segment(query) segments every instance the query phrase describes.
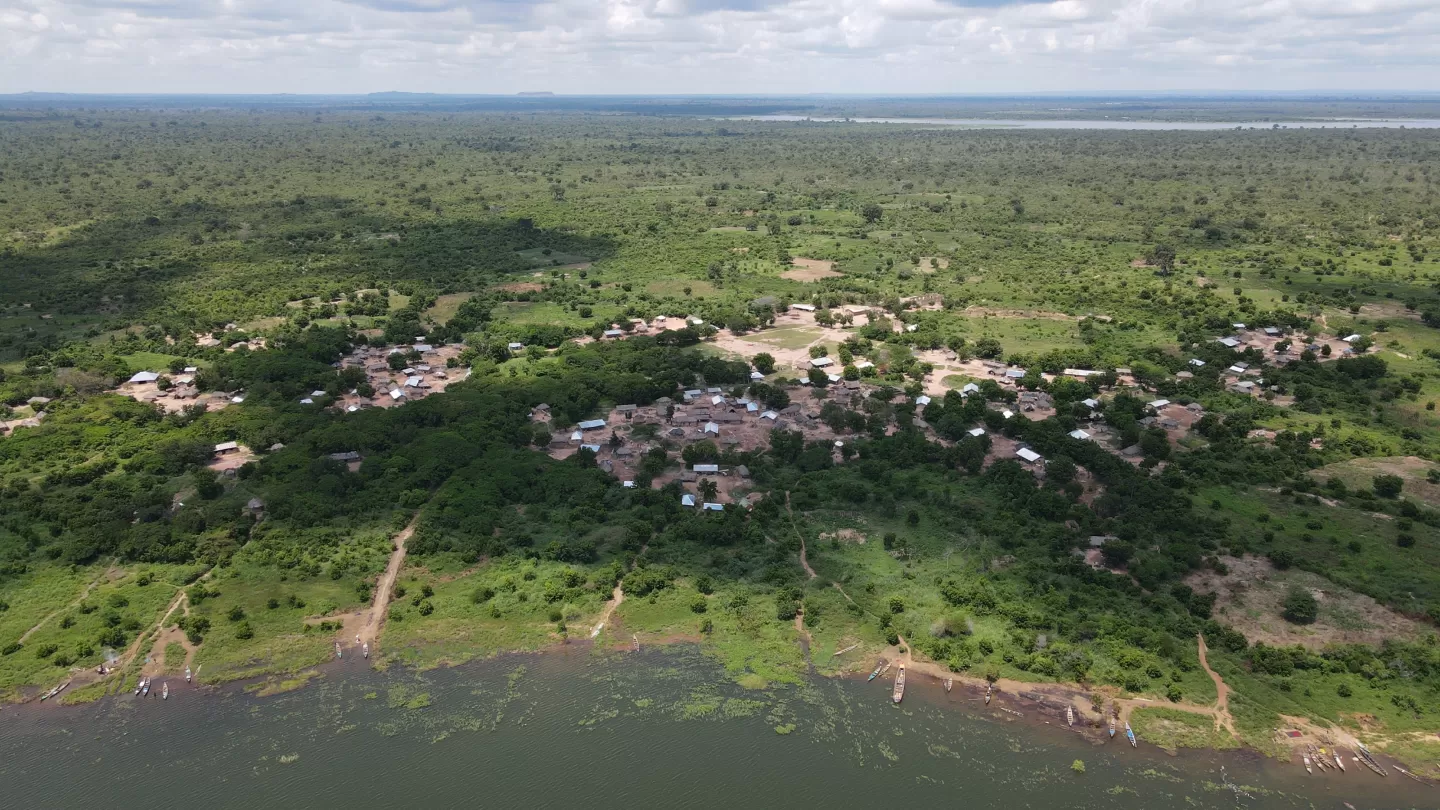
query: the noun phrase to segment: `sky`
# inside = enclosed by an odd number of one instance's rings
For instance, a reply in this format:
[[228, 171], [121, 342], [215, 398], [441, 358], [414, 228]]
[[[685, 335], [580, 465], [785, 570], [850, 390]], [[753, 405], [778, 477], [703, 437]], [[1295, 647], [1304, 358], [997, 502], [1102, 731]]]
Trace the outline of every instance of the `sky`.
[[724, 93], [963, 93], [1153, 91], [1433, 90], [1440, 87], [1440, 0], [1058, 0], [1052, 3], [999, 0], [0, 0], [0, 93], [33, 91], [107, 93], [361, 93], [393, 90], [448, 93], [511, 93], [534, 90], [579, 94]]

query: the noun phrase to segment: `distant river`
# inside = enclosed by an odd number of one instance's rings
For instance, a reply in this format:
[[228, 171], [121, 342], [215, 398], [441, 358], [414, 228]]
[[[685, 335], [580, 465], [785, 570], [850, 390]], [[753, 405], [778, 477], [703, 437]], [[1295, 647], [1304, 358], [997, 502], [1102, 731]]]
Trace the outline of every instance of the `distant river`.
[[[1307, 777], [1302, 768], [1272, 764], [1255, 755], [1189, 751], [1173, 758], [1144, 743], [1135, 751], [1120, 741], [1099, 745], [1061, 728], [1012, 719], [959, 689], [948, 695], [931, 679], [915, 678], [901, 709], [889, 704], [890, 685], [819, 678], [804, 685], [752, 693], [725, 679], [719, 668], [692, 648], [597, 656], [581, 645], [561, 653], [503, 658], [424, 674], [398, 670], [378, 674], [347, 661], [314, 684], [287, 694], [258, 699], [236, 687], [196, 691], [174, 681], [169, 702], [125, 696], [88, 707], [0, 710], [0, 793], [7, 808], [371, 808], [816, 808], [1091, 808], [1113, 810], [1168, 808], [1342, 808], [1345, 800], [1362, 809], [1436, 806], [1437, 793], [1394, 776], [1385, 780], [1357, 767], [1344, 775]], [[1240, 799], [1222, 784], [1221, 766], [1232, 783], [1247, 786], [1253, 798]], [[1084, 774], [1071, 771], [1075, 759], [1084, 760]]]
[[1274, 127], [1315, 129], [1386, 128], [1401, 128], [1426, 129], [1440, 128], [1440, 119], [1420, 119], [1322, 120], [1279, 122], [1175, 122], [1161, 121], [1040, 119], [1032, 120], [921, 118], [812, 117], [791, 115], [726, 116], [723, 120], [794, 122], [902, 124], [986, 128], [1054, 129], [1166, 131], [1173, 130], [1232, 130], [1238, 128], [1270, 129]]

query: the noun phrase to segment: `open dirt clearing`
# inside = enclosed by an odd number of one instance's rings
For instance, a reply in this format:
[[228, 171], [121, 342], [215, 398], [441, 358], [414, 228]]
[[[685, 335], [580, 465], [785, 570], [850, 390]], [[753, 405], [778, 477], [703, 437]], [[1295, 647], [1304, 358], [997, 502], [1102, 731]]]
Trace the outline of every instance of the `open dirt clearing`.
[[844, 274], [833, 270], [834, 262], [799, 257], [791, 259], [792, 269], [784, 271], [780, 274], [782, 278], [803, 282], [812, 282], [827, 278], [840, 277]]
[[[1367, 596], [1349, 591], [1317, 575], [1294, 569], [1278, 572], [1265, 558], [1251, 557], [1241, 558], [1223, 557], [1223, 561], [1230, 571], [1223, 576], [1209, 570], [1192, 574], [1185, 582], [1198, 592], [1219, 594], [1213, 611], [1216, 618], [1240, 632], [1253, 643], [1261, 641], [1273, 645], [1298, 644], [1316, 650], [1328, 643], [1357, 643], [1375, 645], [1387, 638], [1417, 638], [1422, 634], [1420, 625], [1386, 608]], [[1281, 617], [1282, 603], [1291, 585], [1311, 591], [1319, 604], [1318, 621], [1309, 625], [1294, 625]]]
[[1311, 472], [1311, 477], [1322, 484], [1333, 477], [1342, 480], [1349, 489], [1371, 489], [1376, 475], [1396, 475], [1404, 480], [1403, 492], [1432, 506], [1440, 506], [1440, 485], [1428, 483], [1427, 473], [1433, 469], [1440, 469], [1440, 465], [1412, 456], [1377, 458], [1358, 458], [1325, 466]]

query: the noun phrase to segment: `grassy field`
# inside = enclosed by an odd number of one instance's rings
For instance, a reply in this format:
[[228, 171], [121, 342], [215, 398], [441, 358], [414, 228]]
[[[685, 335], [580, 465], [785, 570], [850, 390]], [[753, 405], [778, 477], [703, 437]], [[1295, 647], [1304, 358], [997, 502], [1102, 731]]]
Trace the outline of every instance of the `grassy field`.
[[1213, 720], [1209, 717], [1179, 710], [1158, 707], [1136, 709], [1130, 716], [1130, 723], [1139, 740], [1174, 752], [1180, 748], [1230, 749], [1238, 747], [1241, 743], [1224, 729], [1216, 729]]

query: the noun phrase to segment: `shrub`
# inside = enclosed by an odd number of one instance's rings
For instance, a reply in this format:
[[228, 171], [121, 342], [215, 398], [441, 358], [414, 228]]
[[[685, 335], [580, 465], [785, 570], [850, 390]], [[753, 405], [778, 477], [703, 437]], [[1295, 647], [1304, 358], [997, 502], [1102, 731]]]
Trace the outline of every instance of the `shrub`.
[[11, 642], [2, 649], [0, 649], [0, 655], [8, 656], [20, 650], [23, 645], [19, 642]]
[[1316, 620], [1318, 613], [1318, 605], [1314, 597], [1309, 590], [1291, 585], [1284, 600], [1282, 614], [1287, 621], [1298, 624], [1310, 624]]
[[1386, 498], [1397, 498], [1401, 493], [1404, 481], [1401, 477], [1394, 475], [1378, 475], [1373, 478], [1373, 490], [1376, 496]]
[[708, 603], [703, 595], [698, 594], [691, 600], [690, 607], [693, 613], [702, 614], [708, 610]]
[[1336, 691], [1338, 696], [1342, 698], [1347, 698], [1351, 697], [1353, 693], [1351, 687], [1347, 684], [1342, 682], [1337, 687]]
[[242, 640], [248, 640], [254, 637], [254, 632], [249, 622], [241, 622], [237, 627], [235, 633], [235, 638]]
[[58, 650], [58, 646], [53, 643], [46, 643], [36, 649], [36, 657], [42, 659], [48, 658]]

